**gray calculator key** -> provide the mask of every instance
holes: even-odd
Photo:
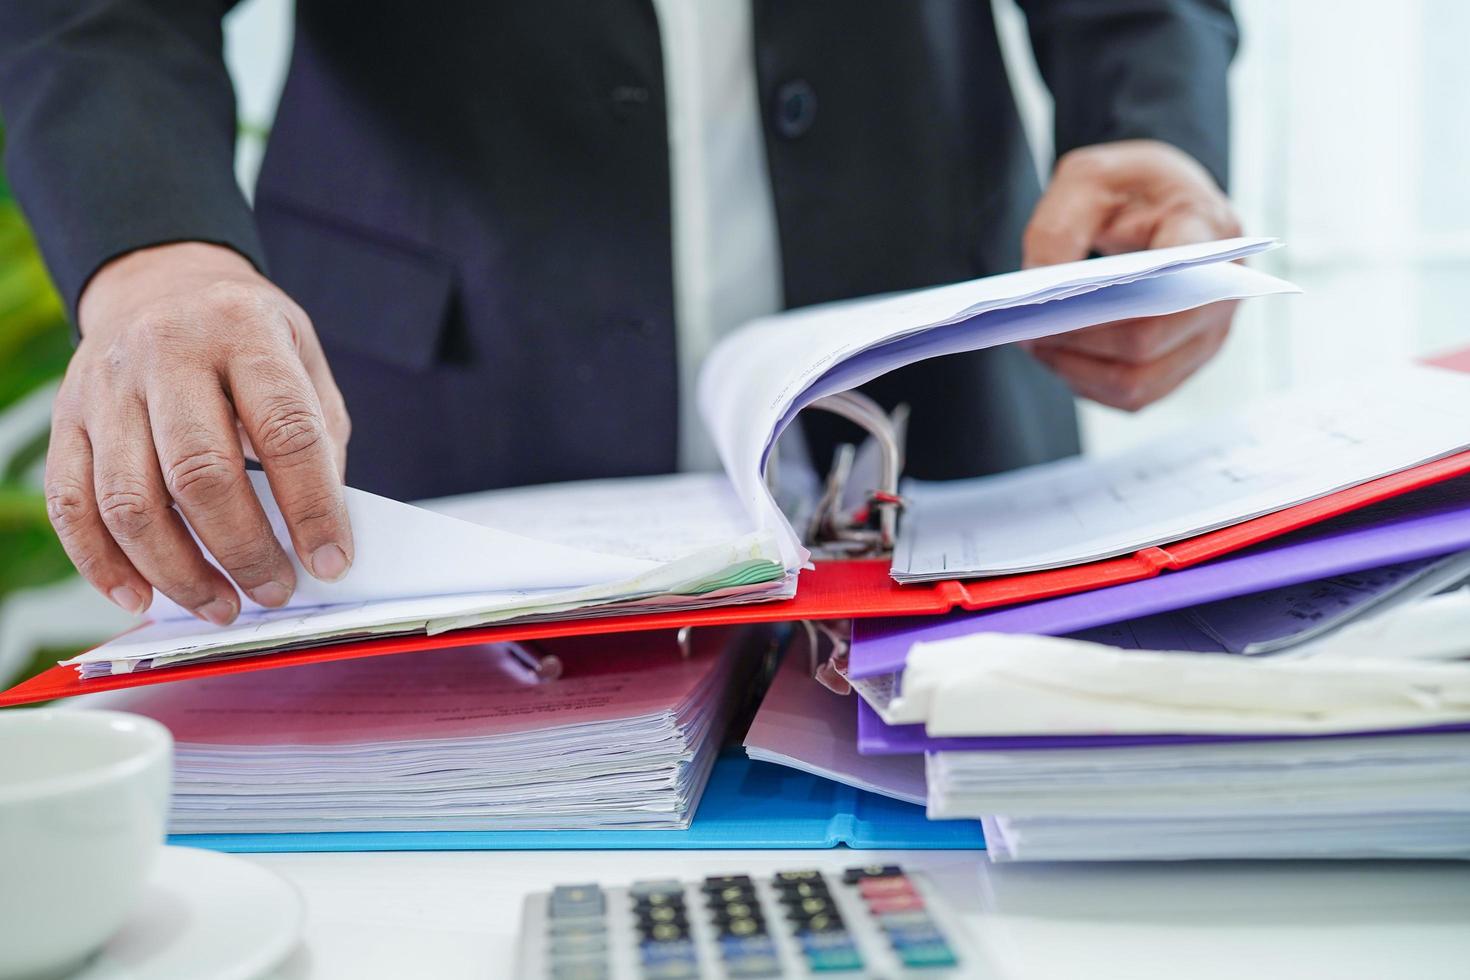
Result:
[[[593,935],[565,935],[550,937],[548,944],[548,955],[554,959],[594,955],[603,955],[607,952],[608,943],[605,936]]]
[[[548,907],[548,916],[552,919],[603,915],[605,910],[605,897],[600,887],[595,884],[587,885],[567,885],[557,886],[551,894]]]
[[[606,961],[594,960],[557,963],[551,965],[548,974],[551,980],[607,980],[611,975],[610,969]]]
[[[672,960],[662,962],[643,965],[641,974],[642,980],[694,980],[702,976],[697,963],[681,960]]]
[[[782,975],[782,968],[779,960],[770,956],[750,956],[736,959],[727,959],[723,965],[727,976],[731,978],[755,978],[778,977]]]
[[[606,936],[608,930],[604,917],[584,917],[549,919],[546,924],[548,935],[556,937],[563,936]]]
[[[628,894],[634,898],[643,898],[655,895],[670,895],[674,894],[683,895],[684,887],[680,881],[672,879],[635,881],[628,889]]]

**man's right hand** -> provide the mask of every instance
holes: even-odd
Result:
[[[143,612],[156,589],[209,623],[223,625],[236,619],[241,600],[229,581],[204,558],[179,513],[237,586],[262,606],[283,606],[296,586],[296,573],[272,531],[244,469],[247,453],[262,463],[303,566],[318,579],[339,580],[352,564],[353,547],[342,487],[350,420],[306,313],[236,252],[219,246],[190,242],[143,249],[113,260],[96,273],[81,297],[78,314],[82,337],[56,398],[45,474],[49,516],[71,561],[91,584],[131,614]]]

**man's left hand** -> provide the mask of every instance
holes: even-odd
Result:
[[[1023,240],[1024,264],[1028,267],[1085,259],[1092,252],[1109,254],[1209,241],[1240,235],[1240,224],[1223,192],[1199,163],[1173,146],[1153,140],[1128,140],[1079,148],[1060,157],[1050,184],[1033,213]],[[1066,381],[1075,393],[1112,407],[1135,411],[1171,393],[1217,352],[1228,334],[1236,303],[1228,301],[1168,316],[1118,321],[1024,344],[1034,356]]]

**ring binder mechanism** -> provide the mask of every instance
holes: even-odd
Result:
[[[810,674],[815,680],[834,693],[841,695],[850,695],[852,688],[846,677],[847,664],[850,647],[851,620],[801,620],[800,624],[805,632]],[[823,658],[821,640],[825,638],[829,647],[827,655]]]
[[[890,417],[874,400],[854,390],[821,397],[809,406],[836,414],[862,427],[872,438],[879,454],[878,487],[865,489],[865,505],[853,513],[848,508],[849,488],[858,454],[855,446],[846,443],[838,447],[821,496],[808,523],[806,539],[816,558],[861,558],[891,556],[896,538],[898,517],[904,505],[897,488],[904,461],[904,437],[908,413],[907,406],[900,405]]]

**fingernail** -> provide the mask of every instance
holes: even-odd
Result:
[[[143,602],[141,597],[132,587],[120,586],[110,590],[109,595],[113,602],[130,614],[137,615],[143,611]]]
[[[254,601],[260,605],[268,607],[278,607],[283,605],[290,599],[291,591],[283,583],[276,581],[270,581],[252,589],[249,594]]]
[[[344,551],[336,544],[327,544],[320,547],[313,552],[311,563],[313,575],[320,580],[331,582],[336,581],[346,574],[349,564]]]
[[[224,599],[215,599],[204,604],[194,610],[199,617],[217,626],[226,626],[234,619],[236,612],[234,604]]]

